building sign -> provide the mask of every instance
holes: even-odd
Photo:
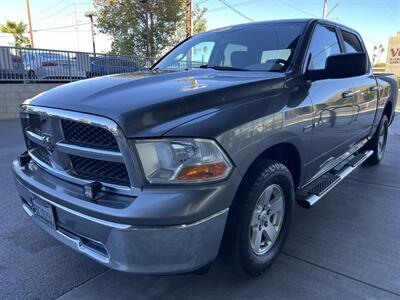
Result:
[[[386,68],[386,72],[391,73],[395,73],[399,78],[400,76],[400,33],[399,31],[395,37],[390,37],[389,42],[388,50],[387,53]]]
[[[392,64],[400,64],[400,48],[392,48],[391,47],[389,55],[392,57],[389,57],[389,63]]]

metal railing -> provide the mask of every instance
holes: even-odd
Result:
[[[40,49],[9,47],[0,46],[0,82],[66,82],[106,75],[124,73],[128,73],[143,70],[151,66],[155,61],[155,59],[147,58],[143,58],[127,55],[96,54],[83,52],[64,51],[44,49]]]

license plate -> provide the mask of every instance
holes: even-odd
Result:
[[[42,222],[51,227],[56,228],[54,217],[53,208],[50,204],[45,201],[38,196],[34,194],[31,194],[30,199],[31,197],[33,215],[37,218]]]

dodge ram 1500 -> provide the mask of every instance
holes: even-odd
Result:
[[[249,275],[259,275],[269,268],[280,252],[288,235],[295,202],[306,208],[311,207],[342,180],[363,163],[378,164],[384,155],[389,125],[393,121],[398,89],[395,77],[389,74],[374,75],[361,36],[350,28],[325,20],[312,19],[261,22],[227,27],[196,35],[179,44],[147,71],[115,75],[80,81],[60,86],[26,101],[21,106],[21,121],[27,148],[12,164],[24,211],[46,232],[68,246],[113,269],[142,274],[169,274],[205,270],[219,254]]]

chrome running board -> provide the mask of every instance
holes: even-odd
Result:
[[[310,208],[314,205],[324,196],[344,179],[360,166],[364,162],[373,154],[372,149],[363,153],[360,153],[356,155],[353,155],[350,159],[346,160],[340,170],[333,169],[321,177],[316,180],[305,187],[297,194],[296,199],[301,206],[305,208]]]

